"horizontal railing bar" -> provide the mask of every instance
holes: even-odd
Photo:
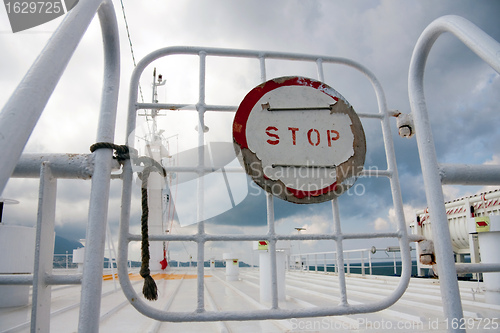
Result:
[[[210,173],[214,172],[221,171],[221,168],[213,167],[209,167],[187,166],[164,166],[165,171],[170,172],[174,172],[197,173]],[[224,168],[224,172],[233,173],[245,173],[245,170],[241,167],[229,167],[225,166]]]
[[[253,240],[257,241],[262,240],[273,240],[271,239],[280,240],[337,240],[337,235],[319,234],[311,234],[309,235],[275,235],[274,237],[270,237],[267,235],[262,235],[262,237],[258,235],[206,235],[204,239],[211,241],[218,241],[241,240]]]
[[[169,104],[163,103],[137,103],[135,108],[139,110],[144,109],[166,110],[175,111],[182,111],[186,110],[193,111],[197,111],[197,108],[201,106],[198,104],[185,104],[167,103]],[[237,106],[213,105],[202,105],[205,111],[233,112],[236,112]]]
[[[392,232],[390,233],[358,233],[337,235],[327,234],[312,234],[290,235],[276,235],[272,237],[266,234],[256,235],[212,235],[208,234],[202,235],[149,235],[149,241],[192,241],[196,242],[213,241],[248,241],[271,240],[271,239],[278,240],[338,240],[340,236],[343,239],[361,239],[384,238],[398,238],[400,237],[399,233]],[[142,236],[137,234],[131,234],[127,237],[129,241],[142,241]]]
[[[148,238],[150,242],[151,241],[161,241],[165,240],[172,241],[195,241],[195,243],[198,239],[198,235],[152,235],[150,234]],[[131,234],[127,237],[128,241],[141,241],[142,239],[142,235],[132,234]]]
[[[303,168],[317,169],[324,168],[332,169],[337,167],[334,165],[307,165],[309,164],[295,165],[277,164],[272,164],[271,166],[272,168],[281,167],[286,168],[290,167]]]
[[[401,234],[397,232],[389,232],[387,233],[358,233],[346,234],[342,234],[342,238],[345,239],[362,239],[383,238],[400,238]]]
[[[330,107],[298,107],[292,108],[294,107],[284,108],[270,108],[272,107],[262,108],[264,109],[271,112],[280,111],[307,111],[326,110],[332,110],[332,106],[328,106]]]
[[[367,169],[363,169],[359,175],[361,177],[386,177],[391,178],[393,175],[393,171],[389,170],[368,169]]]
[[[221,170],[221,168],[208,167],[188,166],[164,166],[164,169],[168,172],[175,172],[198,173],[208,173],[215,172]],[[389,170],[368,169],[364,169],[360,172],[359,177],[392,177],[393,172]],[[225,172],[234,173],[243,173],[246,171],[241,167],[229,167],[225,166],[224,169]],[[303,167],[316,167],[314,166],[309,166],[305,165]],[[294,166],[296,167],[300,167],[302,166]]]
[[[33,274],[0,274],[0,285],[33,285]],[[81,284],[82,274],[64,275],[58,275],[47,275],[45,278],[45,283],[48,285],[62,285],[77,284]]]
[[[419,242],[426,239],[425,238],[423,235],[409,234],[408,236],[408,240],[411,242]]]
[[[252,241],[265,240],[269,237],[266,235],[200,235],[149,235],[149,241],[192,241],[196,242],[209,241],[219,240],[224,241],[242,241],[240,240],[248,241]],[[128,238],[129,241],[142,241],[142,235],[131,234]]]
[[[500,185],[500,165],[479,165],[457,164],[439,164],[439,172],[442,184],[479,185]]]
[[[157,320],[161,321],[176,322],[181,322],[198,321],[202,322],[213,321],[239,321],[256,320],[301,318],[314,317],[368,313],[375,312],[384,309],[387,305],[384,301],[370,304],[345,305],[297,309],[268,309],[248,311],[208,311],[200,313],[186,312],[162,312],[156,309],[151,310],[150,314]]]
[[[500,264],[478,263],[474,264],[470,263],[457,263],[455,265],[457,273],[473,273],[494,272],[500,272]]]
[[[136,110],[149,109],[159,110],[182,111],[197,111],[201,105],[205,111],[233,112],[237,112],[238,106],[224,105],[209,105],[173,103],[136,103]],[[385,116],[380,113],[357,113],[358,117],[365,118],[381,119]]]
[[[12,177],[19,178],[38,178],[40,173],[40,167],[42,162],[49,162],[55,178],[76,179],[90,179],[92,175],[94,167],[93,154],[63,154],[23,154],[17,164]],[[190,166],[165,166],[165,171],[170,172],[203,173],[209,173],[219,171],[222,168]],[[360,172],[360,177],[391,177],[393,172],[389,170],[365,169]],[[229,167],[227,166],[223,168],[225,172],[234,173],[242,173],[245,171],[240,167]],[[120,164],[115,160],[113,160],[113,169],[118,171]]]
[[[335,251],[329,251],[325,252],[314,252],[298,254],[290,254],[290,256],[297,256],[316,255],[334,254],[338,253]],[[344,250],[343,253],[351,253],[360,252],[371,251],[370,247],[366,249],[358,249],[348,250]],[[317,259],[320,260],[324,260],[321,258]],[[380,250],[382,249],[378,249],[376,250]]]
[[[0,274],[0,285],[32,285],[33,283],[33,274]]]
[[[46,276],[45,280],[46,284],[51,285],[64,285],[77,284],[81,284],[82,278],[82,274],[62,275],[58,274],[58,275],[51,274],[53,275],[50,275]]]
[[[93,154],[66,154],[62,153],[58,154],[39,154],[29,153],[21,156],[14,170],[12,177],[19,178],[40,178],[40,167],[43,162],[49,162],[52,174],[55,178],[74,179],[90,179],[94,170],[94,158]],[[115,160],[113,160],[113,169],[117,170],[120,168],[120,164]]]
[[[384,114],[378,113],[357,113],[358,117],[361,118],[381,119],[384,118]]]

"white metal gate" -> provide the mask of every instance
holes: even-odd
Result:
[[[200,129],[205,126],[205,112],[235,112],[238,106],[206,105],[205,100],[205,82],[207,58],[212,57],[229,58],[233,57],[255,59],[259,61],[261,82],[266,82],[266,60],[291,60],[317,63],[318,80],[324,81],[323,66],[330,64],[338,64],[351,67],[359,71],[367,77],[375,92],[378,104],[378,113],[358,114],[361,119],[366,118],[378,119],[381,125],[388,166],[386,170],[363,170],[361,176],[370,177],[385,177],[389,179],[398,226],[396,231],[385,233],[342,233],[339,209],[337,198],[331,201],[333,216],[333,233],[329,234],[287,235],[277,234],[275,229],[273,196],[266,192],[267,204],[267,234],[225,235],[206,234],[203,220],[203,184],[199,177],[197,194],[198,232],[192,235],[159,235],[150,237],[150,241],[191,241],[197,243],[197,308],[195,312],[163,312],[150,306],[137,295],[127,277],[127,255],[129,242],[141,240],[141,235],[130,233],[129,226],[133,171],[129,160],[124,164],[122,203],[119,246],[119,273],[121,286],[132,305],[145,315],[161,321],[200,321],[280,319],[374,312],[388,307],[396,302],[406,290],[411,274],[411,262],[409,246],[409,236],[406,229],[392,137],[390,127],[390,117],[398,114],[388,110],[382,88],[375,76],[367,69],[354,61],[337,57],[257,51],[186,47],[169,47],[153,52],[139,62],[132,76],[130,87],[127,133],[127,138],[135,130],[137,111],[142,109],[171,110],[192,110],[197,111]],[[290,310],[280,308],[278,298],[276,264],[276,241],[281,240],[330,240],[336,243],[337,267],[344,267],[343,248],[343,240],[393,238],[398,239],[402,257],[402,274],[398,288],[387,298],[380,301],[351,306],[348,301],[344,271],[339,269],[339,288],[341,295],[341,304],[333,303],[326,307]],[[258,241],[267,239],[271,255],[272,303],[270,310],[241,312],[231,311],[218,312],[206,311],[204,299],[204,276],[205,242],[210,241],[228,242],[233,241]],[[139,79],[145,68],[155,60],[172,55],[194,55],[199,57],[199,92],[197,105],[189,107],[189,103],[172,104],[138,103]],[[204,164],[204,132],[199,130],[198,139],[199,155],[197,168],[166,168],[166,172],[211,172],[211,167]]]

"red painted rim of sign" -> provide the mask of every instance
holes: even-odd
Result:
[[[261,85],[251,90],[245,97],[241,103],[236,113],[233,123],[233,139],[239,144],[241,148],[248,148],[246,133],[246,125],[251,111],[256,104],[266,93],[283,86],[308,86],[319,90],[331,97],[338,102],[338,97],[329,94],[325,91],[330,88],[321,82],[303,77],[291,77],[279,82],[272,80],[268,81]]]
[[[256,104],[266,93],[283,86],[308,86],[319,90],[329,96],[338,102],[338,97],[327,93],[327,91],[330,87],[319,81],[303,77],[289,77],[280,82],[276,82],[275,80],[270,80],[259,86],[251,90],[245,97],[238,108],[233,123],[233,137],[235,141],[239,145],[241,149],[248,148],[248,145],[246,135],[246,127],[249,116],[253,108]],[[322,189],[311,191],[303,191],[287,187],[287,189],[294,196],[299,199],[321,195],[337,190],[337,182],[336,182]],[[263,174],[264,178],[269,179]]]
[[[292,193],[296,198],[301,199],[305,197],[317,196],[328,193],[337,189],[337,181],[332,184],[322,189],[313,191],[303,191],[295,189],[288,187],[286,187],[288,191]]]

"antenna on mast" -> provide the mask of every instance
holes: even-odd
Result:
[[[165,85],[166,81],[165,79],[164,81],[161,74],[158,75],[158,80],[156,77],[156,68],[155,66],[153,73],[153,90],[152,103],[158,103],[157,91],[157,87]]]
[[[156,73],[156,68],[155,66],[153,73],[152,94],[152,103],[156,104],[158,102],[157,87],[162,86],[166,84],[166,80],[163,80],[161,74],[158,75],[158,79],[157,80]],[[150,115],[152,118],[152,124],[153,126],[151,135],[152,141],[156,141],[158,133],[157,126],[156,117],[158,114],[158,109],[151,109]]]

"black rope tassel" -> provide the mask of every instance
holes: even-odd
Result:
[[[147,188],[150,171],[150,167],[146,167],[141,175],[142,181],[142,186],[141,190],[142,196],[142,209],[141,224],[142,238],[141,249],[142,261],[140,274],[144,279],[143,294],[145,298],[151,301],[158,299],[158,295],[156,283],[150,274],[149,264],[150,258],[148,228],[148,217],[149,213],[148,204],[148,192]]]

